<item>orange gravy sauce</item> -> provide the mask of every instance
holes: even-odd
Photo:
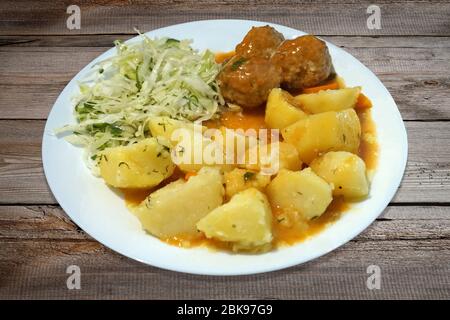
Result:
[[[335,197],[324,213],[319,218],[306,222],[297,223],[291,226],[285,226],[282,221],[281,214],[277,208],[272,208],[274,218],[272,222],[272,229],[274,237],[273,244],[276,247],[291,245],[304,240],[320,232],[329,224],[335,221],[340,217],[342,213],[350,208],[350,204],[340,197]]]
[[[258,130],[267,128],[267,126],[264,119],[265,117],[264,109],[259,109],[254,111],[247,111],[237,112],[227,111],[223,113],[219,119],[207,121],[205,125],[209,128],[218,128],[222,126],[231,129],[241,129],[245,130],[252,129]]]
[[[152,193],[153,189],[137,189],[123,188],[118,189],[121,191],[124,197],[127,206],[131,206],[131,207],[139,205],[143,200],[145,200],[150,193]]]
[[[223,250],[231,250],[231,244],[226,242],[219,241],[214,239],[208,239],[202,234],[195,238],[190,236],[181,235],[169,238],[163,239],[161,240],[171,245],[184,248],[189,248],[194,247],[203,246],[214,249]]]
[[[227,52],[219,52],[215,54],[215,62],[220,64],[231,58],[235,55],[235,51],[231,51]]]
[[[360,120],[361,126],[361,132],[362,134],[358,154],[364,161],[366,165],[367,170],[373,170],[377,167],[378,153],[378,145],[376,137],[376,126],[372,118],[371,109],[367,109],[365,110],[357,111],[358,116]]]
[[[186,176],[180,169],[176,168],[171,176],[162,182],[157,186],[150,188],[137,189],[125,188],[119,188],[119,189],[123,195],[125,201],[127,206],[131,207],[139,205],[142,201],[146,199],[151,193],[163,187],[168,184]]]

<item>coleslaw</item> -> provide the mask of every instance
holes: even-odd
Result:
[[[148,119],[153,116],[167,116],[174,119],[190,122],[206,121],[214,117],[221,106],[225,104],[220,92],[216,77],[220,70],[220,65],[215,62],[214,53],[208,50],[201,53],[191,47],[191,41],[167,38],[151,39],[141,33],[142,41],[130,45],[115,40],[117,55],[96,64],[88,77],[79,84],[79,93],[75,98],[74,114],[77,123],[56,129],[56,134],[63,135],[71,143],[85,148],[87,164],[92,170],[94,174],[98,174],[97,167],[98,153],[106,148],[135,143],[151,135],[148,129]]]

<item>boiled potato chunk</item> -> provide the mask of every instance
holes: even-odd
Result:
[[[214,209],[222,204],[224,191],[223,186],[223,177],[217,168],[204,168],[199,171],[197,175],[193,176],[187,181],[181,179],[171,183],[151,194],[138,206],[132,209],[141,222],[144,229],[156,236],[160,238],[165,239],[177,236],[183,236],[189,238],[195,238],[201,236],[196,227],[197,222]]]
[[[194,124],[187,122],[170,118],[165,116],[161,116],[157,117],[150,117],[148,125],[151,133],[153,137],[161,136],[174,143],[172,135],[175,130],[183,128],[194,130]],[[202,132],[207,128],[197,124],[199,132]]]
[[[155,186],[173,173],[175,166],[171,159],[170,150],[170,143],[162,137],[158,138],[152,137],[131,145],[108,148],[101,152],[99,163],[100,174],[107,184],[115,187],[126,188],[147,188]]]
[[[281,170],[277,176],[273,179],[266,189],[266,192],[272,206],[278,208],[284,213],[296,213],[305,220],[309,220],[323,214],[332,200],[332,187],[323,179],[313,172],[309,167],[301,171],[297,171]]]
[[[272,217],[271,208],[265,195],[255,188],[249,188],[233,196],[229,202],[215,209],[205,217],[200,220],[197,225],[198,229],[204,233],[207,238],[213,238],[222,241],[233,243],[233,250],[250,250],[256,247],[269,244],[272,240],[272,234],[271,229]]]
[[[279,169],[300,170],[303,165],[298,152],[294,145],[284,142],[278,142],[278,151],[275,143],[271,143],[267,145],[258,144],[254,147],[249,149],[246,154],[245,164],[241,166],[249,170],[262,171],[268,174],[275,174]],[[271,170],[272,168],[276,170],[273,173]]]
[[[364,161],[356,155],[348,152],[341,151],[339,152],[329,152],[323,155],[311,162],[310,166],[314,172],[328,182],[334,185],[333,195],[339,196],[343,196],[347,198],[361,198],[368,195],[369,187],[368,181],[366,175],[366,167]]]
[[[174,137],[176,142],[177,142],[172,153],[174,161],[181,170],[185,172],[196,172],[205,166],[218,167],[226,171],[232,170],[236,165],[227,164],[222,146],[216,143],[211,139],[205,136],[198,130],[192,130],[184,128],[177,131],[177,137]]]
[[[285,141],[292,144],[297,148],[301,160],[308,164],[315,158],[322,153],[330,151],[346,151],[356,153],[358,150],[360,142],[361,128],[360,122],[356,113],[352,108],[337,112],[333,111],[311,115],[289,126],[282,131],[282,135]]]
[[[302,108],[309,113],[313,113],[313,114],[330,111],[339,111],[355,107],[358,97],[361,91],[361,87],[356,87],[352,88],[345,88],[333,90],[326,90],[320,91],[316,93],[305,94],[301,94],[295,97],[294,100],[296,103],[300,104]]]
[[[279,168],[282,169],[286,169],[294,171],[299,170],[302,168],[302,162],[300,159],[299,154],[297,150],[294,145],[284,142],[279,142],[279,164],[280,162]]]
[[[269,184],[271,179],[269,175],[265,175],[252,171],[244,169],[235,168],[235,169],[231,171],[224,174],[225,188],[225,193],[228,199],[229,199],[234,195],[239,192],[252,187],[257,189],[263,191],[265,187]]]
[[[269,128],[273,128],[282,129],[295,122],[306,117],[307,115],[294,101],[292,96],[287,92],[279,88],[273,88],[269,94],[266,106],[265,121]]]
[[[251,136],[245,135],[245,131],[240,132],[237,130],[227,128],[223,126],[218,129],[208,129],[205,134],[212,130],[216,133],[211,137],[216,143],[221,144],[221,148],[223,148],[223,152],[227,163],[233,164],[240,163],[244,157],[246,152],[251,146],[256,145],[258,140],[256,136]]]

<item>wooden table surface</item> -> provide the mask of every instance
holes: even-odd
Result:
[[[351,0],[294,1],[284,0],[241,1],[233,0],[191,0],[123,1],[119,0],[73,1],[31,1],[1,0],[0,5],[0,298],[14,299],[23,298],[85,298],[181,299],[244,298],[290,299],[432,298],[450,299],[450,5],[450,1],[373,1],[381,8],[381,30],[367,29],[367,3]],[[134,35],[133,26],[145,31],[187,21],[219,18],[253,19],[278,23],[316,34],[348,51],[376,73],[392,94],[399,107],[408,132],[409,156],[406,172],[400,189],[384,213],[364,232],[344,246],[314,261],[281,271],[258,275],[235,277],[204,277],[171,272],[148,266],[116,254],[88,236],[69,219],[52,196],[44,177],[41,159],[41,141],[46,118],[57,96],[68,82],[83,66],[110,47],[114,39],[128,39]],[[81,30],[66,29],[66,7],[76,3],[81,9]],[[66,267],[77,264],[81,269],[81,290],[68,290]],[[381,289],[368,290],[366,283],[369,265],[378,265],[381,271]]]

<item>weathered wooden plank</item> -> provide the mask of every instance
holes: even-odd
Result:
[[[0,124],[0,203],[10,204],[23,203],[53,204],[55,201],[49,190],[44,177],[41,162],[41,143],[44,121],[22,120],[2,120]],[[448,203],[450,188],[450,150],[447,145],[450,138],[450,122],[406,122],[409,142],[409,156],[407,169],[401,186],[393,202],[428,202]]]
[[[287,1],[216,1],[155,1],[151,2],[137,1],[102,1],[101,6],[89,1],[78,2],[81,9],[81,28],[77,30],[69,30],[66,26],[66,19],[70,16],[65,12],[69,4],[65,1],[23,1],[19,2],[8,0],[0,3],[0,34],[6,35],[25,34],[69,34],[132,33],[135,26],[145,31],[168,25],[196,20],[228,18],[258,20],[279,23],[312,33],[327,35],[450,35],[448,16],[450,9],[448,1],[432,2],[411,1],[407,2],[377,1],[381,11],[381,30],[371,30],[367,28],[367,7],[373,3],[369,1]]]
[[[450,36],[450,1],[413,1],[406,3],[383,0],[377,1],[382,10],[382,30],[372,32],[366,28],[366,8],[371,2],[326,0],[321,1],[297,0],[257,1],[221,0],[215,3],[211,0],[161,0],[144,3],[140,0],[129,2],[120,0],[95,2],[79,0],[82,11],[82,30],[69,32],[65,27],[67,1],[20,2],[7,0],[0,3],[0,38],[0,118],[44,119],[57,96],[69,79],[88,62],[106,49],[114,38],[129,38],[135,25],[143,31],[188,20],[231,17],[265,20],[288,25],[320,35],[367,35],[363,37],[326,36],[329,40],[351,52],[377,74],[393,94],[405,119],[412,120],[450,120],[449,37],[417,37],[417,35]],[[204,277],[179,274],[148,267],[114,253],[92,239],[74,225],[58,205],[0,205],[0,298],[198,298],[282,298],[286,299],[319,298],[397,298],[450,299],[450,223],[448,206],[392,206],[366,231],[342,248],[312,262],[280,272],[246,277]],[[44,121],[0,121],[0,203],[55,203],[43,176],[40,154],[40,144]],[[407,122],[410,153],[406,176],[393,203],[436,202],[449,203],[450,175],[449,122]],[[82,290],[66,290],[66,267],[71,264],[80,265],[82,272]],[[367,290],[367,265],[380,265],[382,274],[382,290]],[[388,38],[366,37],[370,35],[394,35]],[[35,47],[66,47],[61,49]]]
[[[90,238],[73,224],[58,206],[0,206],[0,298],[121,298],[146,299],[191,298],[252,298],[286,299],[319,298],[439,298],[444,299],[450,296],[449,267],[450,207],[392,206],[364,232],[348,244],[330,254],[304,265],[269,274],[240,277],[204,277],[174,273],[143,265],[118,255]],[[65,283],[67,278],[66,267],[73,264],[78,265],[82,273],[81,290],[66,290]],[[370,290],[366,288],[367,270],[368,265],[377,265],[381,268],[382,284],[380,290]]]
[[[114,40],[120,40],[125,41],[135,36],[135,34],[98,34],[96,35],[4,35],[0,35],[0,46],[23,47],[111,47]],[[356,47],[367,48],[431,48],[435,47],[440,48],[450,48],[450,37],[416,36],[369,36],[320,36],[324,39],[341,47],[358,48]]]
[[[371,47],[373,38],[368,38],[366,42],[362,41],[360,36],[354,44],[352,38],[342,37],[333,37],[337,43],[354,55],[377,74],[391,92],[405,120],[437,120],[450,119],[450,81],[448,65],[450,58],[450,38],[446,37],[430,38],[423,38],[422,43],[425,47],[412,47],[410,42],[403,38],[403,47],[393,47],[397,39],[392,38],[381,41],[377,38],[377,47]],[[68,81],[85,65],[108,48],[104,47],[27,47],[5,46],[0,48],[0,60],[4,62],[0,66],[0,119],[42,119],[46,118],[56,98]]]
[[[2,121],[0,125],[0,145],[2,149],[0,153],[0,203],[55,203],[56,201],[47,185],[43,171],[41,156],[41,142],[45,123],[42,121]]]
[[[376,222],[369,228],[355,239],[355,241],[390,240],[427,240],[450,239],[450,206],[394,206],[387,208]],[[61,240],[65,241],[72,240],[92,240],[89,236],[73,223],[67,215],[59,206],[39,205],[33,205],[27,206],[18,205],[14,206],[0,206],[0,241],[13,240],[33,240],[31,239],[54,241]]]
[[[37,239],[58,240],[70,239],[89,240],[92,239],[73,223],[64,211],[58,206],[0,206],[0,239],[22,239],[26,240]]]
[[[450,293],[449,272],[450,242],[447,238],[443,240],[419,240],[353,241],[325,256],[305,264],[269,274],[235,277],[210,277],[189,275],[161,270],[127,259],[92,241],[43,241],[5,240],[0,241],[2,248],[0,252],[0,298],[83,299],[115,299],[119,298],[136,299],[234,299],[384,299],[449,299]],[[67,277],[66,268],[70,265],[78,265],[81,270],[81,290],[68,290],[66,286]],[[368,276],[367,268],[372,265],[380,266],[381,274],[381,290],[369,290],[366,285]]]
[[[448,202],[448,191],[446,186],[450,184],[450,156],[449,139],[443,131],[450,131],[450,122],[436,123],[426,123],[410,122],[406,124],[408,135],[409,152],[407,168],[402,183],[393,202],[427,202],[439,198],[444,202]],[[442,141],[442,148],[440,145],[439,141]]]

